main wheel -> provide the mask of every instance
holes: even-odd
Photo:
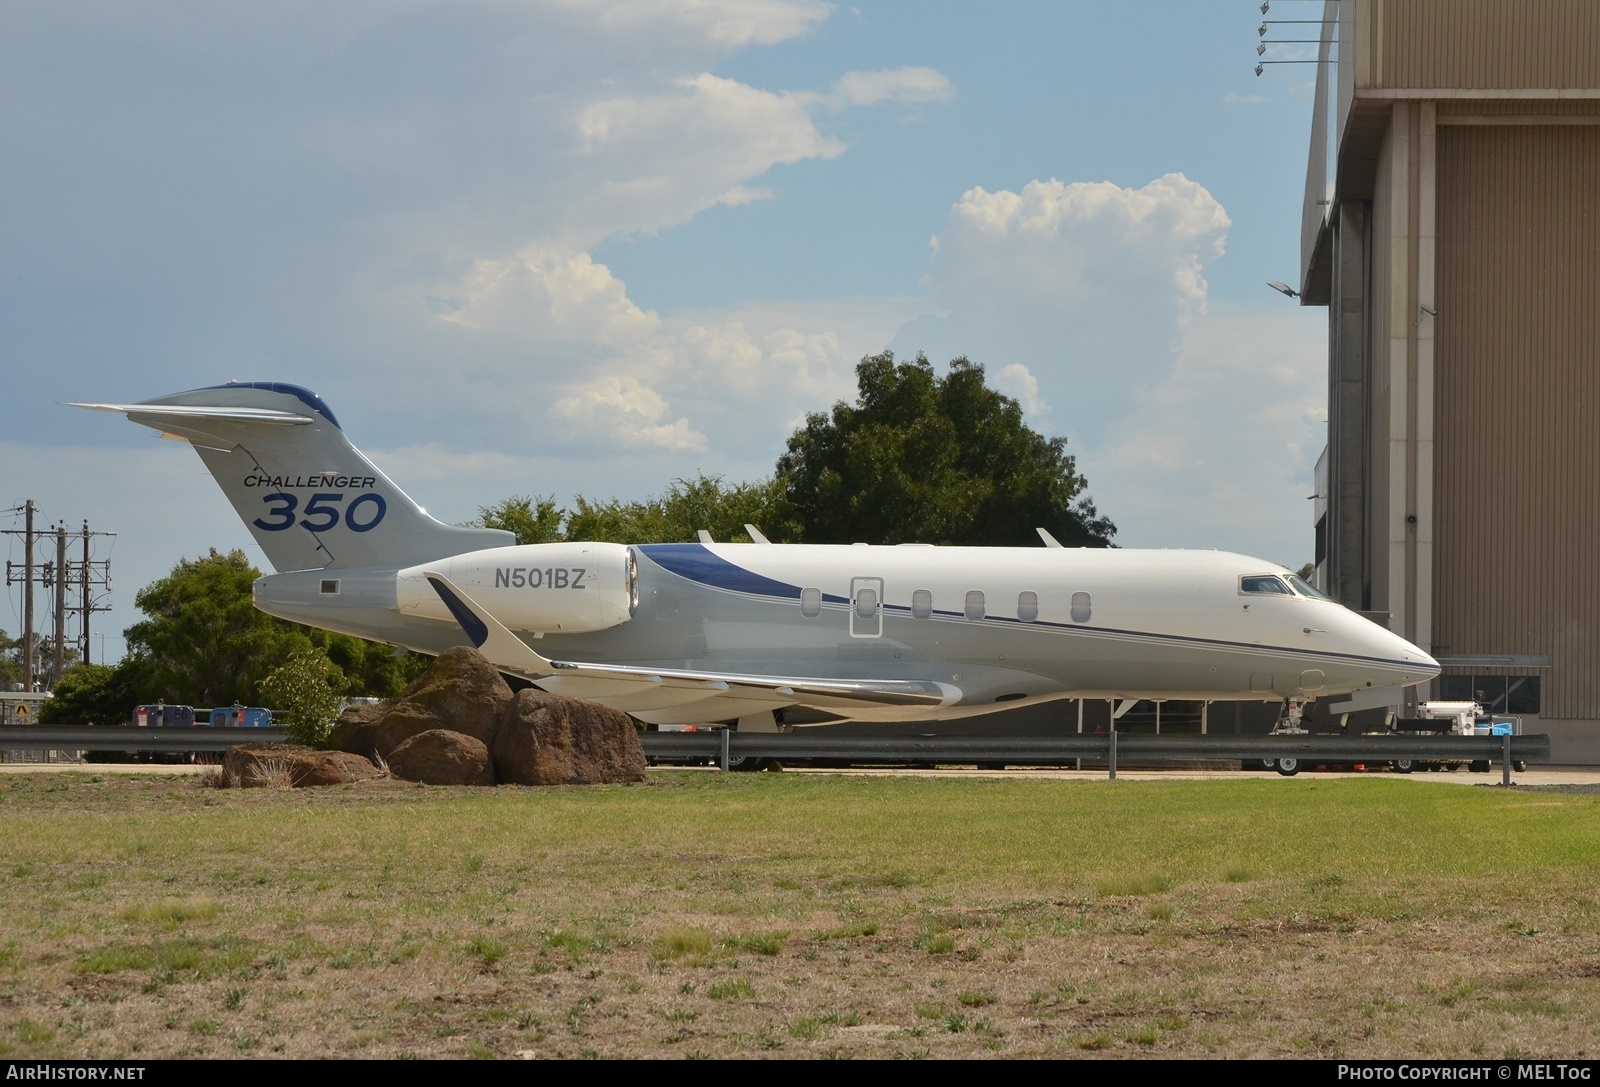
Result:
[[[1277,768],[1278,760],[1274,758],[1262,758],[1260,762],[1262,770],[1271,771]]]
[[[1300,766],[1298,758],[1294,757],[1284,757],[1277,760],[1277,771],[1280,775],[1287,776],[1295,776],[1300,770]]]
[[[1415,769],[1415,761],[1410,758],[1400,758],[1394,760],[1392,765],[1395,772],[1403,774],[1411,774]]]
[[[765,770],[773,764],[773,759],[766,757],[744,756],[740,757],[730,757],[728,764],[728,770],[734,772],[756,772]]]

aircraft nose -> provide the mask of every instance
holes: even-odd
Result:
[[[1386,655],[1398,664],[1404,676],[1402,682],[1409,685],[1428,681],[1440,674],[1441,666],[1429,653],[1400,636],[1381,627],[1376,627],[1385,640]]]

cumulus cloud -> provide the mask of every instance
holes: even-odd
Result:
[[[1079,463],[1098,493],[1114,496],[1120,543],[1135,546],[1219,546],[1297,566],[1309,559],[1311,512],[1307,502],[1313,465],[1325,442],[1325,322],[1321,314],[1296,311],[1268,314],[1230,309],[1210,314],[1187,330],[1168,377],[1144,393],[1119,422],[1115,443]]]
[[[593,178],[590,191],[575,194],[573,206],[563,220],[563,238],[582,247],[618,233],[656,230],[675,225],[716,204],[735,206],[771,197],[771,190],[746,184],[782,164],[837,158],[847,146],[817,127],[816,114],[887,103],[906,105],[945,102],[954,94],[948,77],[930,68],[912,68],[846,73],[830,91],[769,91],[705,72],[679,78],[668,86],[593,102],[582,111],[576,124],[580,174]]]
[[[948,77],[934,69],[923,67],[905,67],[896,69],[850,72],[841,77],[826,102],[835,110],[853,106],[864,106],[887,102],[906,104],[947,102],[954,96],[954,89]]]
[[[606,376],[589,383],[570,396],[558,400],[554,406],[554,415],[571,426],[574,433],[615,443],[629,449],[651,449],[667,451],[700,451],[706,448],[706,435],[693,429],[685,417],[666,423],[669,410],[665,399],[635,378],[628,376]]]
[[[1111,421],[1127,413],[1138,390],[1162,378],[1170,368],[1185,323],[1206,312],[1207,298],[1204,268],[1223,253],[1229,218],[1207,189],[1180,174],[1167,174],[1137,189],[1104,182],[1031,181],[1018,192],[970,189],[952,206],[945,230],[934,239],[926,286],[939,312],[909,323],[894,339],[901,354],[921,350],[940,360],[964,354],[998,374],[1013,366],[1024,367],[1037,384],[1027,393],[1056,407],[1055,421],[1078,443],[1098,444]]]
[[[490,328],[539,340],[578,340],[625,348],[639,343],[660,328],[660,317],[639,308],[628,298],[625,285],[585,252],[565,251],[553,246],[532,246],[509,258],[475,260],[466,273],[437,296],[442,320],[475,328]]]
[[[1018,401],[1026,412],[1031,415],[1040,415],[1048,412],[1048,406],[1040,396],[1038,381],[1025,365],[1018,363],[1005,365],[993,378],[994,386]]]
[[[721,311],[685,311],[666,318],[633,302],[623,281],[585,252],[533,245],[508,258],[474,260],[458,278],[429,285],[422,297],[440,334],[492,380],[464,377],[443,385],[431,381],[427,412],[465,412],[479,421],[479,434],[519,435],[515,444],[530,450],[557,440],[565,455],[600,459],[624,450],[650,449],[683,454],[708,451],[707,433],[715,429],[718,454],[766,474],[797,404],[819,410],[854,389],[853,368],[859,356],[880,350],[898,325],[922,304],[916,299],[852,299],[803,303],[757,303]]]
[[[1107,183],[1033,181],[1016,191],[969,190],[952,206],[945,229],[934,239],[926,285],[938,312],[908,322],[894,338],[903,355],[921,349],[940,361],[962,354],[988,367],[991,382],[1037,416],[1049,410],[1047,432],[1067,436],[1103,512],[1116,522],[1124,546],[1218,546],[1300,565],[1311,528],[1305,501],[1313,463],[1323,444],[1325,329],[1319,313],[1216,310],[1207,293],[1206,268],[1223,255],[1230,217],[1208,190],[1180,174],[1168,174],[1136,189]]]
[[[707,73],[679,79],[673,87],[659,93],[613,98],[587,106],[578,120],[581,153],[590,160],[584,166],[598,178],[592,192],[579,197],[563,224],[572,241],[585,246],[611,234],[652,230],[675,225],[741,191],[741,186],[777,165],[836,157],[845,152],[845,144],[822,133],[814,124],[815,94],[767,91]]]
[[[687,32],[729,51],[752,45],[770,45],[806,34],[832,11],[832,5],[811,0],[612,0],[598,4],[590,0],[551,0],[552,6],[591,20],[602,29],[631,37]]]

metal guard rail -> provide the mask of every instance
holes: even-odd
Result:
[[[225,751],[238,744],[285,742],[285,732],[278,728],[229,728],[202,726],[184,728],[116,726],[96,727],[72,726],[19,726],[0,728],[0,749],[186,752],[206,752]]]
[[[721,758],[725,741],[730,758],[819,759],[881,764],[922,763],[989,763],[1011,765],[1058,765],[1078,759],[1109,761],[1114,740],[1118,759],[1138,762],[1299,758],[1304,764],[1382,762],[1396,759],[1498,761],[1508,752],[1512,762],[1550,762],[1550,737],[1543,735],[1496,737],[1383,735],[1375,736],[1160,736],[1124,733],[1067,735],[1045,737],[991,736],[879,737],[809,735],[804,733],[768,734],[715,731],[691,733],[641,733],[646,755],[661,758]]]
[[[868,765],[965,763],[1016,766],[1056,766],[1082,759],[1107,763],[1113,777],[1117,761],[1153,762],[1298,758],[1304,765],[1437,760],[1548,763],[1552,753],[1548,735],[1500,736],[1435,736],[1404,734],[1348,736],[1160,736],[1126,733],[1007,736],[862,737],[804,733],[741,733],[721,730],[702,732],[641,732],[645,755],[654,758],[703,758],[723,764],[740,759],[826,760]],[[172,728],[25,726],[0,728],[0,749],[215,752],[243,743],[282,742],[286,735],[278,728]]]

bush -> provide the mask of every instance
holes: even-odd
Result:
[[[274,710],[275,723],[281,723],[291,742],[315,748],[325,747],[341,705],[343,694],[348,685],[344,674],[319,649],[301,648],[291,653],[284,663],[267,675],[261,686]]]

